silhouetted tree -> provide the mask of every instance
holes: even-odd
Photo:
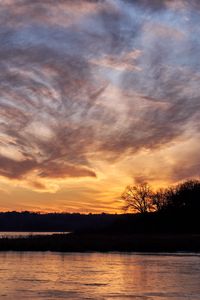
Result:
[[[164,208],[167,204],[166,194],[166,190],[161,188],[162,189],[160,189],[156,192],[153,194],[153,204],[155,207],[156,211],[160,211],[164,209]]]
[[[167,189],[161,189],[154,193],[153,194],[153,204],[155,207],[157,211],[164,211],[173,212],[178,214],[184,211],[192,212],[199,211],[200,209],[200,181],[196,180],[188,180],[175,186],[166,188]]]
[[[180,211],[187,210],[196,212],[195,211],[195,210],[199,211],[200,207],[200,181],[196,180],[189,180],[184,182],[177,185],[174,190],[173,195],[172,193],[168,199],[168,208],[173,210]]]
[[[143,184],[134,185],[130,185],[126,187],[125,191],[122,193],[121,198],[125,203],[123,208],[125,212],[126,211],[130,210],[134,212],[142,213],[143,214],[149,212],[154,208],[152,198],[153,193],[151,188],[147,183],[143,183]]]
[[[153,205],[155,206],[155,210],[158,211],[163,211],[167,209],[170,205],[170,204],[176,193],[176,189],[173,187],[169,187],[167,188],[161,188],[155,192],[154,192],[152,196],[153,200]]]

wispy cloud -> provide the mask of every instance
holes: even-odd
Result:
[[[193,137],[197,136],[200,107],[199,97],[200,61],[199,57],[200,49],[199,27],[200,17],[198,1],[169,1],[140,1],[116,0],[94,1],[90,0],[74,1],[32,1],[26,0],[22,1],[9,0],[0,2],[0,131],[0,175],[12,179],[25,180],[30,176],[30,183],[37,189],[45,189],[44,179],[60,179],[74,177],[87,177],[98,178],[98,172],[95,168],[95,159],[112,163],[127,155],[131,156],[144,149],[162,149],[171,142],[175,142],[193,127]],[[181,177],[196,176],[198,172],[192,166],[187,168]],[[193,165],[198,165],[198,156],[194,156]],[[135,180],[141,180],[146,175],[138,174]]]

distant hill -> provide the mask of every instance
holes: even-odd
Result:
[[[0,231],[63,231],[92,233],[96,232],[121,234],[124,233],[171,233],[169,234],[178,233],[200,233],[200,224],[199,211],[197,210],[192,213],[184,210],[177,213],[177,211],[165,211],[143,214],[123,214],[119,215],[115,214],[99,214],[57,213],[52,213],[42,214],[25,211],[26,212],[4,212],[0,213]]]
[[[102,230],[109,227],[117,220],[121,218],[120,215],[104,214],[85,214],[71,213],[51,213],[43,214],[28,212],[29,211],[21,212],[4,212],[0,213],[0,231],[71,231],[94,230]]]

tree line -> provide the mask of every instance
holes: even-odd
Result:
[[[165,188],[161,188],[155,191],[152,188],[148,183],[144,183],[135,185],[131,185],[127,186],[121,196],[124,204],[123,209],[125,212],[130,211],[135,213],[139,213],[144,214],[151,212],[186,212],[190,213],[200,211],[200,180],[188,180],[181,183]]]

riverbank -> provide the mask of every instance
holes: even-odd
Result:
[[[28,237],[11,239],[12,238],[4,238],[0,239],[0,251],[47,251],[70,252],[88,252],[92,251],[103,252],[113,251],[130,252],[200,252],[200,234],[178,234],[174,235],[168,234],[116,234],[72,233],[70,234],[55,234],[51,236],[32,236]]]

